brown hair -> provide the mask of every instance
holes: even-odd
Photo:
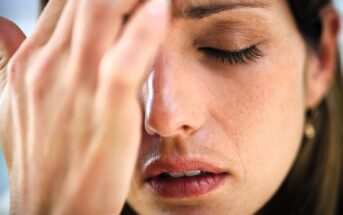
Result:
[[[314,124],[317,134],[315,139],[310,141],[304,137],[302,147],[291,171],[276,195],[272,199],[259,213],[262,214],[274,214],[283,215],[296,214],[331,215],[343,213],[342,200],[343,158],[342,160],[343,150],[343,82],[342,73],[339,61],[339,55],[337,54],[337,61],[336,74],[333,85],[327,96],[317,108],[317,115]],[[321,9],[327,5],[331,4],[331,0],[288,0],[289,5],[297,24],[299,30],[307,43],[307,45],[315,51],[321,39],[322,29],[320,14]]]
[[[343,175],[343,106],[343,80],[341,68],[338,60],[336,75],[333,85],[327,96],[317,108],[318,115],[314,122],[317,133],[316,138],[310,141],[304,138],[302,147],[291,171],[278,191],[270,201],[262,208],[258,214],[283,215],[311,214],[312,215],[328,215],[343,214],[343,189],[342,185]],[[329,0],[287,0],[299,30],[305,39],[309,47],[316,49],[321,37],[322,28],[320,14],[321,9],[332,2]],[[127,204],[122,213],[128,215],[134,213]],[[41,0],[42,9],[49,0]]]

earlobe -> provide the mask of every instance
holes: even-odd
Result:
[[[21,31],[19,27],[12,22],[4,18],[0,17],[0,70],[2,70],[6,65],[8,61],[11,57],[16,51],[24,40],[25,40],[25,36],[23,32]]]
[[[306,105],[307,109],[315,109],[319,105],[326,95],[330,89],[334,79],[336,70],[337,58],[337,43],[340,26],[340,20],[339,15],[335,8],[331,5],[326,7],[321,11],[322,29],[322,33],[319,44],[316,49],[312,51],[309,58],[307,71],[306,78]]]

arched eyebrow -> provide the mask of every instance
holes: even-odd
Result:
[[[227,11],[228,11],[240,8],[266,8],[270,5],[265,1],[261,0],[251,0],[231,1],[229,0],[225,1],[212,0],[208,1],[204,1],[207,3],[201,3],[201,1],[196,5],[192,5],[186,6],[186,7],[181,13],[175,14],[176,16],[188,19],[202,19],[209,16]],[[196,1],[192,1],[190,2],[194,2]]]

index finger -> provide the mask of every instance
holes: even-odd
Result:
[[[45,45],[52,35],[58,22],[68,0],[49,0],[47,5],[44,9],[41,15],[33,32],[29,37],[28,39],[33,46],[36,47],[40,47],[44,45]],[[71,0],[74,1],[76,0]]]

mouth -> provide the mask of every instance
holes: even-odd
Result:
[[[229,173],[220,168],[205,162],[200,161],[188,160],[182,159],[184,160],[170,161],[155,161],[147,166],[145,173],[146,177],[145,181],[156,194],[164,198],[172,198],[176,199],[193,198],[199,197],[214,191],[222,185],[228,177]]]

